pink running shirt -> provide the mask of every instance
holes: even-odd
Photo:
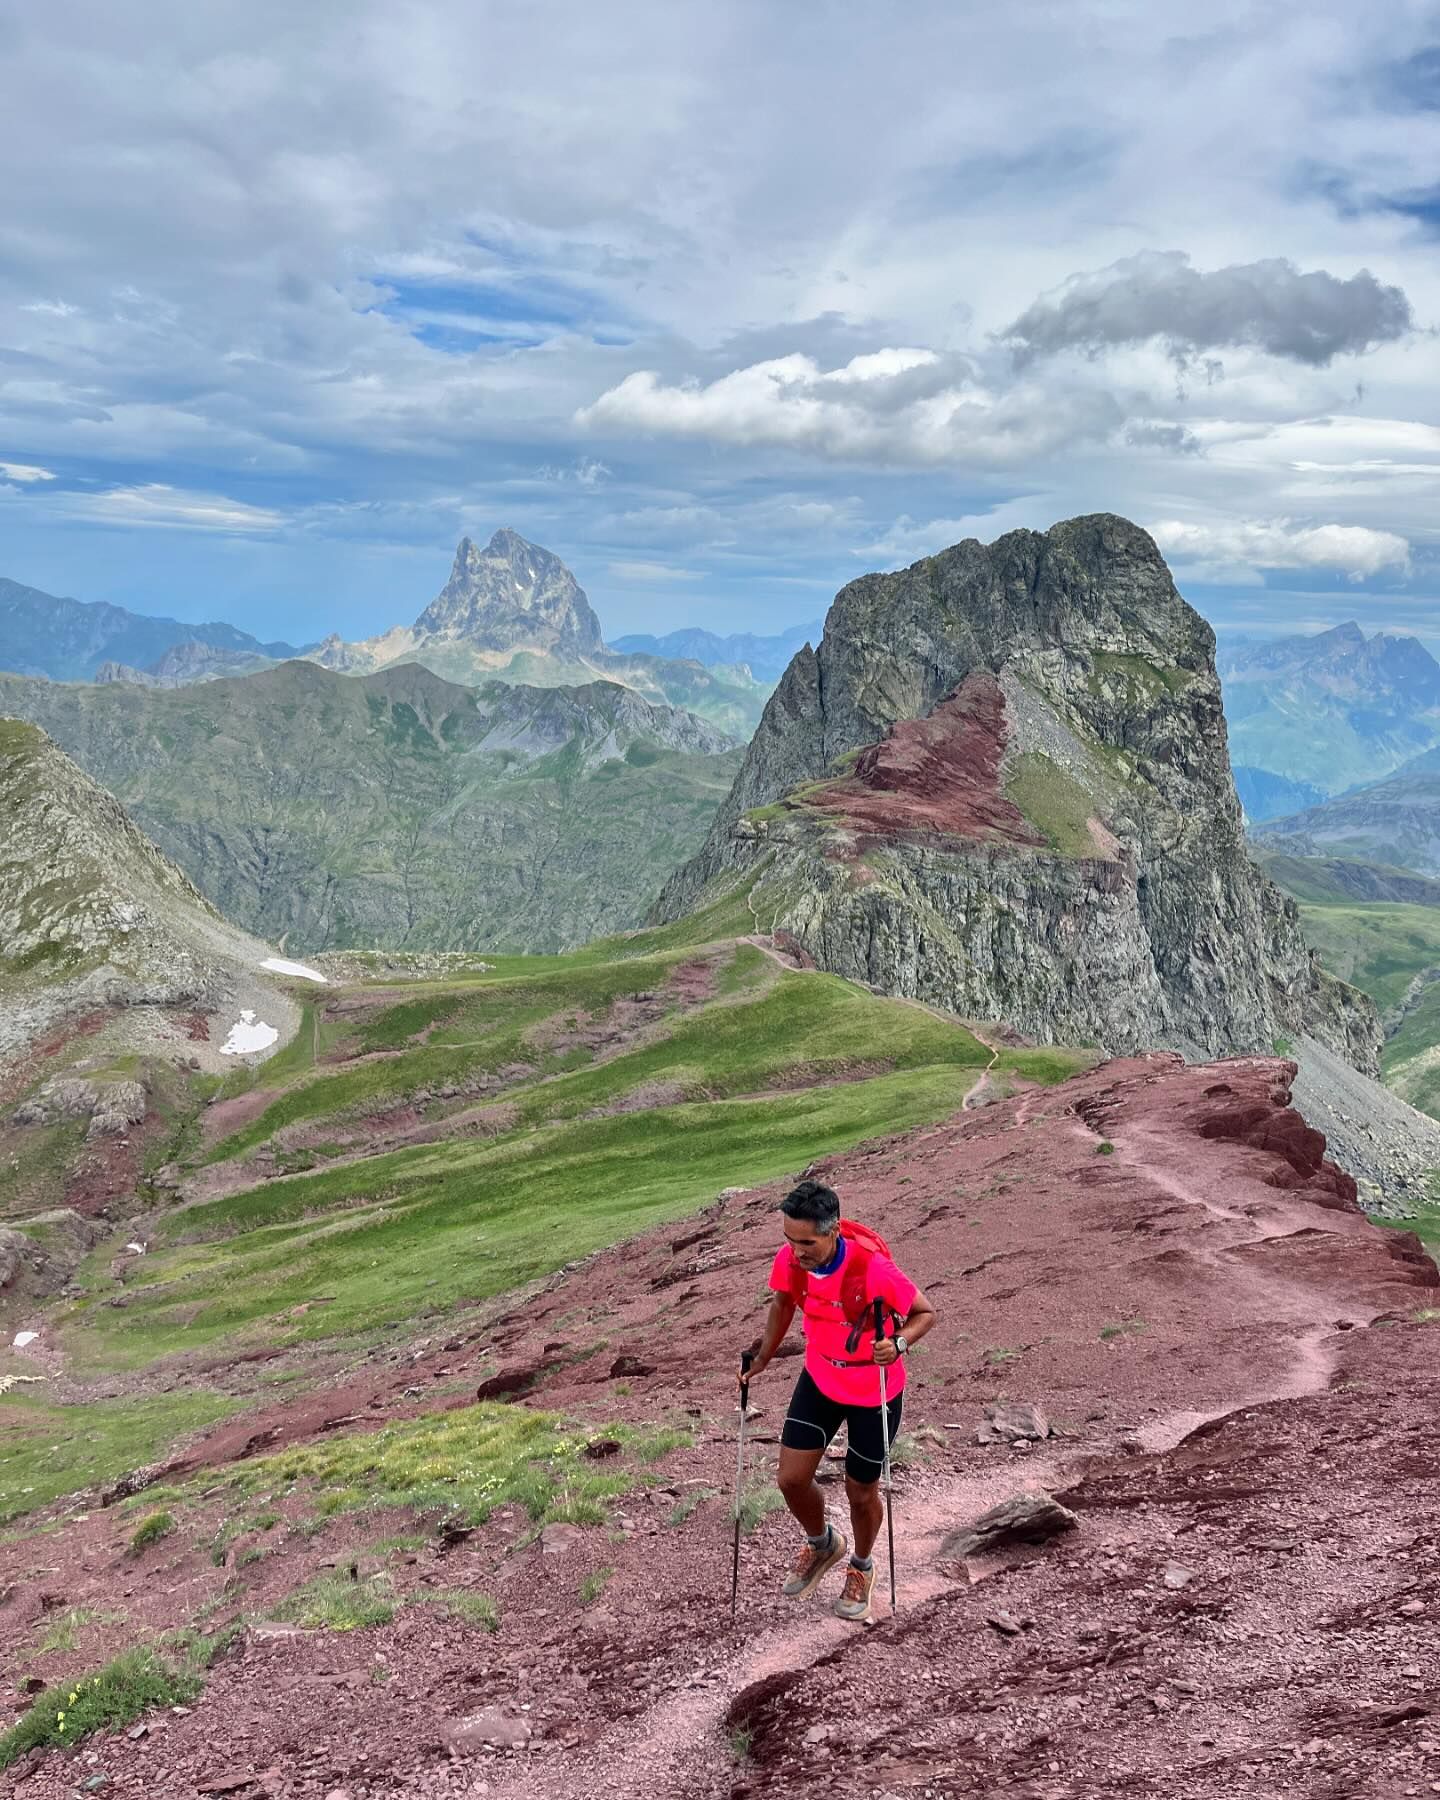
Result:
[[[842,1404],[879,1406],[879,1371],[873,1360],[873,1314],[867,1320],[855,1352],[846,1351],[846,1342],[852,1328],[843,1311],[841,1300],[842,1278],[849,1246],[834,1272],[824,1277],[807,1271],[807,1293],[803,1309],[807,1370],[822,1394]],[[903,1319],[910,1314],[918,1289],[891,1259],[875,1253],[867,1269],[866,1294],[869,1301],[879,1298]],[[772,1291],[788,1293],[794,1258],[788,1244],[782,1245],[774,1260],[768,1284]],[[886,1369],[887,1397],[893,1399],[906,1386],[905,1358],[900,1358]],[[887,1336],[893,1335],[893,1322],[887,1320]],[[836,1366],[837,1359],[848,1366]]]

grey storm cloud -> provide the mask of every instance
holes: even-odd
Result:
[[[1145,251],[1100,270],[1075,275],[1054,292],[1037,299],[1000,336],[1022,363],[1077,348],[1091,354],[1158,340],[1181,359],[1219,349],[1247,347],[1320,368],[1342,354],[1357,354],[1405,336],[1414,327],[1410,302],[1401,287],[1383,284],[1366,269],[1344,279],[1321,269],[1302,271],[1286,258],[1271,258],[1205,272],[1195,268],[1185,253]]]

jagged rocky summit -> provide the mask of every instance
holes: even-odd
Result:
[[[500,528],[482,549],[470,538],[461,539],[446,586],[409,626],[397,626],[372,638],[350,643],[333,634],[306,655],[331,671],[359,675],[414,662],[451,681],[468,685],[493,680],[538,687],[584,686],[598,679],[619,684],[650,700],[696,712],[733,735],[749,736],[769,691],[744,668],[710,667],[692,658],[618,652],[605,646],[600,622],[579,582],[559,557],[508,528]]]
[[[433,637],[464,637],[495,650],[531,647],[574,658],[603,649],[600,623],[582,588],[562,560],[506,527],[496,531],[482,552],[469,537],[460,540],[449,582],[415,622],[415,633]]]
[[[682,916],[717,887],[749,879],[761,926],[789,934],[822,968],[971,1017],[1005,1019],[1040,1042],[1092,1042],[1112,1052],[1167,1045],[1196,1054],[1273,1048],[1281,1038],[1314,1035],[1363,1071],[1374,1072],[1381,1034],[1371,1002],[1324,973],[1303,939],[1295,906],[1249,861],[1230,768],[1211,628],[1180,596],[1149,534],[1115,515],[1097,515],[1004,536],[989,547],[970,539],[900,572],[862,576],[836,596],[819,647],[800,650],[771,698],[735,783],[701,851],[670,880],[655,910],[661,921]]]

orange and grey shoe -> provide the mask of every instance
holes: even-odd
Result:
[[[844,1535],[831,1525],[829,1548],[819,1549],[806,1542],[782,1590],[785,1597],[800,1598],[809,1594],[829,1570],[848,1554],[849,1547]]]
[[[841,1618],[857,1622],[865,1621],[870,1615],[872,1593],[876,1578],[876,1568],[872,1565],[867,1571],[858,1568],[852,1563],[847,1570],[845,1584],[840,1598],[834,1603],[833,1611]]]

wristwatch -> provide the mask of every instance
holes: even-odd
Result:
[[[895,1344],[898,1355],[903,1356],[908,1352],[909,1346],[907,1338],[901,1333],[897,1333],[893,1340]]]

